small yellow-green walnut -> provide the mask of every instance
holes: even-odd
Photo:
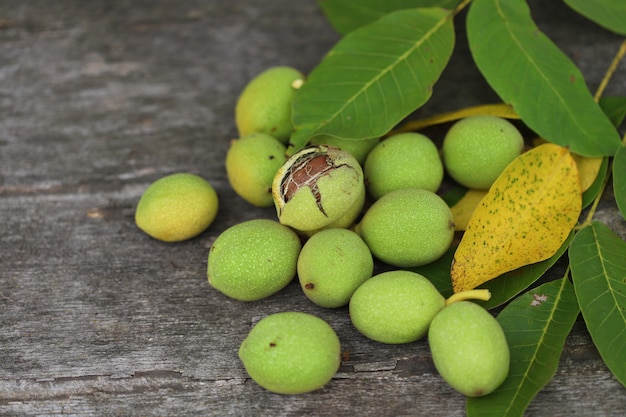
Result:
[[[252,329],[240,346],[239,357],[251,378],[260,386],[270,391],[281,394],[301,394],[321,388],[330,381],[337,371],[341,362],[341,348],[339,339],[330,325],[318,317],[300,312],[281,312],[264,317]]]
[[[295,92],[302,84],[304,76],[301,72],[293,68],[285,66],[277,66],[265,70],[250,81],[243,90],[238,99],[235,109],[235,121],[240,137],[253,133],[266,133],[276,138],[283,143],[286,144],[294,128],[292,118],[292,105]]]
[[[261,133],[253,133],[239,139],[233,140],[226,156],[226,169],[229,182],[234,191],[245,200],[258,207],[269,207],[273,205],[273,200],[271,187],[274,176],[287,159],[285,146],[272,136]]]
[[[418,340],[427,334],[430,323],[435,316],[445,305],[445,299],[428,279],[421,275],[410,271],[396,270],[381,273],[364,282],[354,293],[351,299],[349,308],[351,321],[357,330],[369,338],[382,343],[393,344],[409,343]]]
[[[359,235],[349,229],[334,228],[320,231],[307,240],[300,253],[297,266],[298,276],[301,287],[308,298],[316,304],[328,308],[334,308],[347,305],[354,291],[364,282],[372,276],[373,268],[373,258],[369,249]]]
[[[209,252],[207,271],[208,281],[211,286],[226,295],[234,299],[244,301],[253,301],[268,297],[285,287],[295,277],[297,266],[297,260],[301,247],[300,239],[293,230],[272,220],[264,219],[254,219],[232,226],[220,234],[214,242]]]
[[[434,143],[425,135],[413,132],[409,132],[389,136],[370,151],[363,168],[367,189],[371,196],[377,199],[391,191],[403,188],[421,188],[435,193],[442,183],[444,172],[443,164],[439,155],[439,151]]]
[[[432,321],[428,333],[428,339],[432,356],[436,369],[447,383],[459,392],[471,397],[487,395],[492,392],[502,384],[508,375],[510,362],[510,352],[505,335],[498,321],[485,309],[470,301],[461,301],[450,304],[440,311]]]
[[[161,178],[150,184],[141,197],[137,205],[135,215],[135,221],[138,227],[153,238],[168,242],[180,241],[192,238],[207,229],[216,217],[218,209],[218,197],[212,186],[204,179],[197,175],[189,173],[176,173]]]
[[[291,156],[277,172],[272,185],[272,194],[280,223],[284,224],[306,234],[325,228],[336,227],[350,227],[361,211],[365,198],[365,189],[362,168],[351,154],[331,146],[320,145],[307,147]]]
[[[358,139],[359,140],[341,138],[329,135],[317,135],[310,139],[309,143],[313,145],[331,145],[348,152],[362,165],[363,165],[370,151],[380,142],[380,138]]]
[[[454,235],[454,225],[451,211],[443,199],[436,194],[426,190],[414,188],[405,188],[390,192],[379,199],[367,210],[356,229],[367,244],[375,257],[384,262],[394,266],[403,267],[413,267],[427,264],[436,260],[442,256],[450,246]]]
[[[502,118],[484,115],[467,117],[455,123],[449,130],[444,139],[442,147],[442,155],[445,168],[450,176],[459,183],[471,189],[487,190],[509,164],[523,151],[524,141],[521,134],[513,124]]]

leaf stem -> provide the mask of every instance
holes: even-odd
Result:
[[[456,15],[468,5],[473,0],[465,0],[461,3],[454,9],[453,14]]]
[[[615,72],[619,64],[626,54],[626,38],[622,43],[605,74],[594,96],[594,101],[598,102],[610,80]]]
[[[469,300],[473,299],[485,301],[489,300],[491,297],[491,292],[487,289],[476,289],[472,290],[462,291],[454,294],[447,299],[446,300],[446,306],[450,305],[456,302],[461,301]]]

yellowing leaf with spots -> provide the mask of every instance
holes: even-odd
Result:
[[[589,189],[593,184],[600,170],[603,161],[603,157],[587,157],[576,154],[572,154],[577,166],[579,177],[581,184],[581,189],[583,193]],[[536,138],[532,141],[534,146],[538,146],[549,142],[542,138]]]
[[[557,145],[547,143],[534,148],[518,157],[509,165],[492,186],[472,215],[462,239],[455,253],[451,271],[454,292],[472,289],[506,272],[547,259],[557,251],[577,222],[581,211],[581,188],[576,163],[568,149]]]

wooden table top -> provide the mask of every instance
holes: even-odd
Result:
[[[228,185],[223,161],[230,140],[236,136],[233,110],[239,92],[252,77],[270,66],[289,65],[308,73],[339,38],[313,1],[266,0],[262,2],[204,0],[139,2],[119,0],[101,2],[0,0],[0,415],[414,416],[464,416],[465,398],[443,382],[434,369],[426,340],[391,347],[368,340],[352,327],[345,307],[333,310],[315,306],[302,293],[296,280],[276,295],[257,302],[241,303],[227,298],[208,286],[206,271],[207,252],[215,238],[228,227],[252,218],[275,218],[274,210],[253,208],[236,195]],[[281,311],[305,311],[326,319],[338,333],[346,356],[336,377],[321,390],[298,396],[274,395],[251,382],[237,356],[238,347],[253,323],[268,314]],[[529,406],[526,416],[622,416],[626,409],[626,390],[605,367],[582,321],[578,321],[568,339],[556,374]],[[161,243],[140,232],[134,223],[134,207],[149,183],[173,172],[192,172],[207,178],[220,194],[220,210],[214,224],[198,238],[175,244]],[[622,39],[584,20],[558,2],[531,1],[532,14],[542,29],[577,63],[594,91]],[[472,65],[460,21],[455,56],[420,116],[498,100]],[[626,238],[626,224],[608,201],[600,207],[599,217]],[[622,67],[609,85],[608,95],[626,95],[626,72]],[[552,277],[563,272],[557,263]]]

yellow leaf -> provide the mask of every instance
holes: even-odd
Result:
[[[576,162],[580,179],[582,192],[587,191],[593,184],[598,174],[603,161],[603,157],[586,157],[575,154],[571,154]],[[544,138],[536,138],[532,141],[534,146],[538,146],[545,143],[548,143]]]
[[[578,169],[582,192],[584,192],[592,186],[598,174],[603,161],[603,157],[597,157],[593,158],[581,156],[573,153],[573,157],[576,162]]]
[[[451,207],[451,210],[456,231],[464,231],[475,209],[483,198],[487,193],[487,191],[481,190],[469,190],[455,205]]]
[[[560,146],[548,143],[539,146],[521,155],[510,164],[492,186],[475,211],[456,251],[451,269],[453,288],[455,292],[469,290],[506,272],[547,259],[557,251],[577,222],[581,211],[581,190],[576,163],[568,150]]]

